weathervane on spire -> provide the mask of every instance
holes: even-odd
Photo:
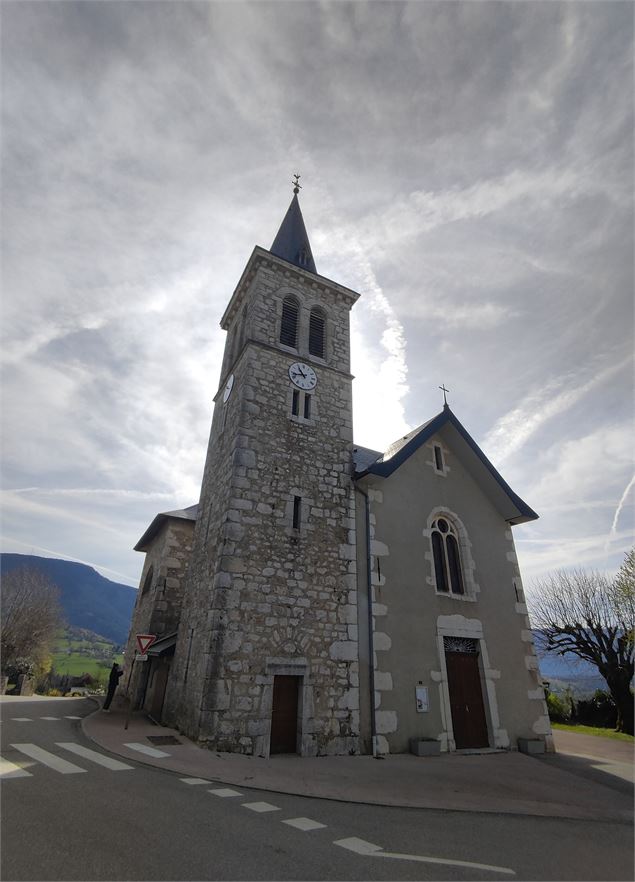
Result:
[[[443,391],[444,399],[444,407],[448,407],[446,393],[450,391],[451,390],[447,389],[444,385],[437,387]]]
[[[299,182],[299,178],[302,176],[294,172],[294,176],[295,180],[292,182],[294,186],[294,188],[293,192],[297,195],[301,186]]]

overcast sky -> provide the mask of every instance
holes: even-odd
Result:
[[[627,2],[483,2],[348,3],[4,2],[2,6],[3,398],[3,550],[80,559],[117,581],[137,584],[144,558],[131,550],[155,513],[197,502],[225,335],[217,324],[255,244],[269,249],[292,195],[291,174],[301,173],[301,204],[319,273],[361,292],[352,317],[355,441],[378,450],[441,410],[443,382],[456,415],[518,494],[541,515],[540,521],[514,529],[525,584],[555,568],[582,565],[615,572],[633,537],[633,5]]]

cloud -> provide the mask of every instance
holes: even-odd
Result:
[[[610,364],[595,372],[597,364],[587,366],[586,372],[592,374],[584,383],[574,385],[578,379],[576,375],[566,374],[548,381],[544,388],[530,392],[517,407],[500,418],[484,439],[483,446],[491,460],[501,463],[515,453],[537,432],[550,420],[563,414],[579,401],[622,371],[633,360],[631,356],[616,364]]]
[[[129,548],[156,512],[196,501],[225,339],[217,324],[254,244],[269,246],[288,204],[292,172],[302,173],[302,207],[320,273],[361,292],[352,314],[355,440],[382,449],[439,408],[438,385],[444,379],[460,418],[545,516],[518,536],[548,541],[551,536],[604,537],[619,518],[608,552],[611,566],[628,507],[618,504],[632,473],[622,439],[633,382],[621,366],[632,349],[633,134],[632,15],[628,4],[430,3],[333,4],[111,3],[7,4],[3,11],[3,408],[3,478],[11,496],[11,534],[16,539],[135,574],[141,563]],[[602,461],[600,425],[616,457]]]

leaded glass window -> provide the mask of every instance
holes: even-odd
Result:
[[[447,518],[439,517],[433,522],[431,536],[436,585],[438,591],[460,595],[465,593],[458,539],[455,527]]]

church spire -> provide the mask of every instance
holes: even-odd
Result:
[[[271,253],[295,265],[312,272],[317,273],[311,250],[298,199],[298,193],[301,186],[298,181],[300,176],[296,174],[294,182],[294,195],[278,232],[270,249]]]

